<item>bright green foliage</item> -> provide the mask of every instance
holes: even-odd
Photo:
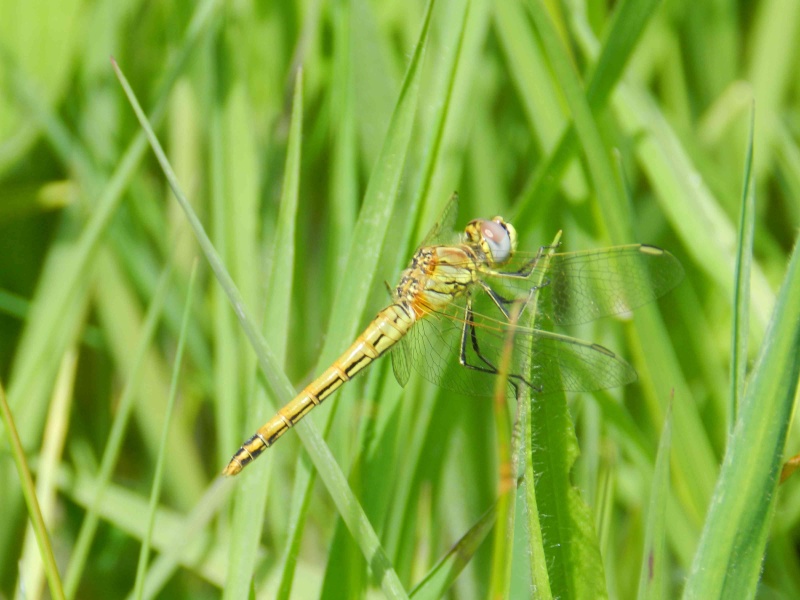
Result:
[[[800,2],[627,1],[595,2],[452,0],[144,3],[0,0],[0,377],[23,453],[0,426],[0,597],[36,598],[50,585],[52,598],[121,598],[133,594],[141,545],[148,540],[139,588],[145,598],[484,597],[492,590],[518,597],[704,598],[759,594],[800,597],[800,563],[796,558],[800,489],[796,476],[778,485],[781,463],[800,450],[800,430],[791,422],[798,393],[798,255],[789,261],[800,224],[800,48]],[[606,345],[636,367],[638,383],[593,395],[535,396],[522,407],[453,395],[415,377],[401,390],[385,357],[335,395],[232,482],[217,478],[227,459],[253,430],[344,349],[388,298],[386,293],[454,190],[460,192],[459,228],[472,218],[502,215],[515,224],[522,248],[533,252],[563,230],[561,251],[645,241],[668,249],[682,261],[687,277],[676,290],[627,319],[604,319],[567,333]],[[500,463],[517,467],[516,497],[498,497]],[[112,55],[148,118],[139,122],[111,66]],[[156,161],[142,123],[149,123],[166,154]],[[194,261],[199,265],[188,315],[183,314]],[[37,504],[47,526],[25,529]],[[157,471],[161,482],[154,510],[148,506]],[[176,377],[170,418],[171,372]]]

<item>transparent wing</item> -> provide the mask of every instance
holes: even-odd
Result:
[[[664,295],[679,283],[684,273],[680,262],[670,253],[654,246],[638,244],[594,250],[552,254],[547,268],[537,254],[516,253],[510,262],[502,267],[500,274],[482,277],[502,297],[511,300],[527,297],[532,286],[542,278],[543,286],[539,291],[538,318],[560,325],[569,325],[585,323],[602,317],[627,313]],[[527,277],[513,276],[520,273],[527,273]]]
[[[683,277],[684,273],[680,262],[668,252],[653,246],[638,244],[591,251],[556,254],[551,258],[549,269],[544,274],[546,285],[539,296],[540,314],[556,323],[565,325],[584,323],[606,316],[627,313],[662,296],[675,287]]]
[[[407,336],[400,339],[391,351],[392,366],[395,377],[401,387],[405,387],[410,376],[412,358],[410,350],[408,337]]]
[[[458,211],[458,204],[459,200],[458,193],[454,192],[446,204],[439,216],[436,222],[425,237],[420,247],[452,243],[457,240],[460,234],[454,230]]]
[[[467,395],[487,396],[494,392],[494,369],[499,363],[504,344],[509,336],[514,347],[510,381],[524,385],[526,381],[541,395],[559,390],[578,391],[592,391],[628,384],[636,379],[635,370],[626,362],[604,347],[566,336],[524,327],[514,327],[500,320],[475,312],[467,323],[464,316],[465,306],[454,303],[443,312],[431,314],[418,321],[406,337],[404,349],[398,348],[398,355],[405,353],[408,362],[424,378],[445,388]],[[524,366],[528,361],[533,369],[529,370]],[[467,367],[459,364],[462,358]]]
[[[425,378],[446,388],[470,395],[491,395],[494,383],[491,371],[498,365],[503,346],[511,328],[501,307],[509,311],[512,301],[528,298],[535,281],[544,281],[538,291],[536,323],[549,322],[560,325],[584,323],[606,316],[626,313],[661,296],[676,286],[683,276],[682,266],[670,253],[652,246],[630,245],[589,251],[553,254],[547,267],[537,254],[517,255],[499,272],[482,272],[481,277],[494,293],[496,302],[477,284],[471,292],[472,316],[467,324],[467,298],[457,298],[441,312],[432,313],[416,323],[398,350],[405,368],[405,378],[412,367]],[[513,331],[514,361],[512,372],[519,382],[522,377],[543,393],[559,390],[590,391],[623,385],[636,380],[636,373],[630,365],[603,346],[532,328],[514,327]]]

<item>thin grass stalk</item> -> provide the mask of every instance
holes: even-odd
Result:
[[[161,439],[161,443],[155,469],[149,503],[148,519],[144,537],[141,544],[134,590],[134,595],[137,600],[141,600],[143,596],[145,576],[147,567],[153,529],[160,496],[164,470],[164,465],[169,446],[169,435],[171,422],[178,390],[183,355],[187,333],[191,315],[191,310],[197,271],[196,262],[192,269],[188,287],[184,310],[184,314],[175,357],[171,382]]]
[[[35,487],[24,452],[5,393],[4,387],[0,384],[0,410],[11,447],[11,451],[21,482],[22,490],[39,547],[51,595],[58,600],[64,600],[65,596],[49,536],[36,495]]]

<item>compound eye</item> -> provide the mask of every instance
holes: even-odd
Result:
[[[504,263],[509,259],[513,250],[511,238],[506,224],[501,220],[482,220],[480,223],[480,229],[482,237],[494,263]]]

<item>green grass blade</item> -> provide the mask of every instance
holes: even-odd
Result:
[[[601,598],[606,596],[605,578],[591,512],[570,480],[573,465],[580,452],[564,394],[549,394],[543,399],[529,397],[536,394],[526,387],[522,395],[522,402],[530,402],[530,467],[526,469],[527,490],[529,527],[528,549],[530,553],[532,585],[539,597]],[[550,248],[552,253],[560,238],[560,231]],[[535,365],[529,365],[528,372],[534,373]]]
[[[541,437],[541,431],[548,426],[546,423],[533,423],[534,400],[526,388],[519,401],[519,421],[524,443],[523,448],[525,456],[524,463],[524,482],[525,506],[527,521],[527,537],[526,541],[528,554],[530,578],[530,586],[534,593],[535,600],[551,600],[554,596],[549,569],[555,566],[555,560],[545,540],[547,524],[543,522],[543,515],[538,498],[540,494],[545,495],[545,489],[538,484],[540,472],[534,458],[537,449],[534,444],[535,436]],[[551,244],[551,250],[544,256],[546,261],[560,242],[562,232],[558,231]],[[532,315],[536,312],[538,297],[534,297],[531,309]],[[531,282],[535,285],[543,285],[544,271],[538,281]],[[526,365],[526,371],[530,372],[534,365]],[[546,500],[542,506],[547,506]]]
[[[295,85],[286,162],[284,171],[282,196],[272,256],[268,287],[270,291],[265,314],[265,335],[276,352],[276,359],[283,365],[287,349],[293,275],[295,267],[295,233],[299,196],[303,110],[303,72],[299,69]],[[271,477],[265,475],[262,467],[259,471],[260,477],[251,479],[238,486],[235,504],[230,561],[224,594],[228,598],[239,598],[244,597],[254,574],[258,547],[264,520],[264,513]],[[248,431],[257,428],[269,418],[269,404],[263,390],[257,389],[246,420]],[[286,547],[285,565],[294,565],[299,551],[299,535]],[[288,569],[288,573],[293,573],[293,569]]]
[[[536,507],[547,564],[549,586],[554,597],[587,598],[606,598],[604,571],[591,512],[570,480],[570,473],[579,453],[577,442],[564,395],[551,394],[545,399],[535,399],[532,404],[531,419],[533,424],[531,446],[532,469],[535,479]]]
[[[126,80],[115,64],[115,70],[155,153],[171,187],[187,218],[210,265],[232,304],[243,329],[254,348],[261,369],[275,397],[286,403],[295,396],[295,391],[285,375],[277,364],[275,357],[247,311],[242,297],[220,259],[197,216],[183,193],[156,137]],[[305,419],[296,425],[296,429],[351,532],[361,546],[362,552],[369,558],[372,569],[387,594],[393,597],[405,597],[405,592],[380,545],[378,538],[347,484],[346,479],[318,432],[309,419]]]
[[[93,190],[98,194],[91,213],[85,224],[77,206],[71,207],[63,216],[53,247],[46,257],[31,304],[26,326],[16,351],[9,381],[8,400],[15,414],[22,440],[37,440],[40,436],[53,379],[64,351],[72,343],[75,332],[83,322],[88,298],[85,282],[91,278],[93,263],[102,238],[121,201],[125,187],[132,176],[147,147],[144,135],[139,133],[129,145],[118,161],[116,169],[102,186]],[[198,6],[175,60],[169,63],[153,115],[157,123],[163,115],[167,96],[171,85],[182,71],[185,61],[215,14],[212,8],[221,4],[216,0],[208,0]],[[14,522],[21,503],[15,486],[0,486],[0,502],[9,516],[8,521],[0,522],[0,563],[4,563],[9,542],[13,537],[4,527]],[[37,102],[33,109],[43,126],[59,123]],[[44,128],[52,142],[63,136],[60,129],[52,132]],[[179,495],[191,491],[177,485],[173,491]],[[180,470],[170,460],[170,473],[180,474]],[[0,478],[6,478],[5,468],[0,464]],[[65,165],[70,163],[70,157],[59,156]],[[80,227],[80,235],[74,234]]]
[[[215,479],[199,498],[191,511],[184,515],[162,505],[158,507],[151,545],[159,552],[147,573],[144,589],[144,597],[153,598],[178,569],[197,570],[208,580],[222,587],[229,552],[228,539],[216,537],[210,528],[210,523],[227,504],[233,485],[221,479]],[[105,492],[96,509],[101,518],[127,534],[133,539],[142,540],[145,536],[147,523],[142,517],[148,511],[148,499],[138,493],[111,482],[105,486]],[[97,480],[89,476],[74,475],[68,468],[64,468],[59,479],[60,491],[77,505],[87,509],[95,503]],[[133,598],[132,591],[128,597]]]
[[[626,0],[618,5],[603,41],[595,64],[587,78],[588,83],[586,97],[593,113],[597,114],[606,104],[646,26],[651,20],[661,0]],[[536,168],[520,195],[517,218],[524,221],[532,218],[540,205],[548,202],[558,188],[562,179],[561,175],[567,167],[577,148],[574,126],[571,122],[561,136],[556,146]],[[581,41],[594,48],[599,44],[590,35],[584,34]],[[525,89],[526,96],[538,94],[537,86],[533,85]],[[581,22],[579,32],[590,29]]]
[[[37,500],[35,487],[25,456],[23,449],[6,396],[4,388],[0,384],[0,409],[5,427],[6,435],[10,443],[13,457],[22,485],[22,490],[39,547],[50,589],[51,596],[59,600],[63,600],[65,597],[58,570],[46,526]]]
[[[70,348],[64,357],[55,385],[45,430],[37,469],[36,494],[43,517],[47,523],[56,523],[57,491],[57,478],[59,466],[64,457],[64,444],[69,432],[71,422],[70,417],[73,405],[78,352],[76,348]],[[20,565],[20,583],[31,597],[40,597],[44,584],[43,566],[35,534],[29,525],[26,532]]]
[[[137,600],[141,600],[143,596],[145,575],[147,567],[151,545],[151,538],[155,521],[155,517],[160,497],[165,459],[168,450],[171,445],[169,437],[171,422],[178,390],[184,349],[190,318],[197,269],[195,264],[190,278],[184,312],[184,316],[174,361],[172,378],[162,433],[160,450],[157,459],[150,496],[147,523],[144,537],[141,544],[136,578],[134,595]]]
[[[517,476],[521,452],[525,442],[520,430],[519,416],[515,420],[517,424],[512,435],[509,425],[509,409],[507,400],[508,378],[512,362],[513,340],[514,330],[509,328],[498,366],[498,373],[495,381],[493,403],[497,435],[499,471],[497,513],[497,525],[494,536],[492,570],[489,588],[489,596],[495,598],[506,598],[510,592],[516,515],[517,485]],[[517,326],[523,305],[517,304],[511,308],[510,325]],[[531,327],[536,312],[534,307],[527,307],[524,326]],[[520,405],[527,403],[527,399],[518,394],[516,399],[518,404],[517,415]]]
[[[625,0],[617,5],[601,41],[601,50],[588,76],[587,100],[594,111],[603,106],[621,77],[647,26],[654,18],[663,0]],[[580,33],[590,31],[589,24],[581,13],[576,24],[577,32],[584,42],[592,43],[590,34],[584,37]]]
[[[210,485],[190,512],[172,528],[164,532],[162,543],[158,544],[159,554],[148,569],[144,587],[144,597],[149,599],[159,597],[159,593],[180,568],[195,570],[205,578],[221,586],[224,584],[223,574],[226,567],[227,548],[221,540],[212,538],[209,534],[212,519],[217,516],[226,505],[230,496],[231,486],[223,480],[216,479]],[[162,519],[166,511],[162,507],[157,514],[156,536],[161,528]],[[137,514],[141,514],[145,508],[140,508]],[[132,600],[134,594],[130,594],[127,599]]]
[[[745,387],[745,379],[748,356],[748,343],[750,304],[750,291],[755,222],[755,183],[753,169],[753,144],[755,108],[753,107],[751,114],[750,138],[748,143],[741,203],[741,209],[737,245],[736,265],[734,276],[735,282],[733,304],[733,319],[731,349],[732,362],[731,371],[729,422],[729,431],[732,431],[737,419],[738,409]]]
[[[497,512],[496,506],[492,506],[436,564],[415,587],[409,597],[419,600],[434,600],[444,597],[462,570],[468,565],[496,522]]]
[[[774,515],[778,482],[790,420],[797,396],[800,377],[800,293],[800,245],[796,243],[766,336],[740,406],[738,418],[727,448],[721,472],[684,594],[685,598],[738,597],[754,597],[759,579],[767,538]]]
[[[96,531],[99,519],[98,510],[104,491],[110,480],[115,465],[121,453],[123,440],[130,418],[136,396],[135,392],[140,380],[139,371],[143,363],[145,352],[151,343],[166,297],[171,270],[168,266],[162,275],[155,294],[149,306],[142,330],[140,340],[133,352],[132,369],[121,395],[117,412],[108,437],[97,475],[94,498],[88,507],[75,543],[65,578],[64,585],[67,598],[74,598],[76,593]]]
[[[575,123],[576,134],[585,152],[589,171],[598,203],[604,218],[604,225],[612,242],[617,243],[629,242],[634,239],[630,216],[623,203],[625,196],[617,180],[607,151],[603,144],[597,124],[593,118],[578,76],[543,2],[535,0],[528,4],[529,10],[556,77],[560,83]]]
[[[670,456],[672,440],[672,427],[671,410],[668,408],[657,454],[648,508],[643,555],[641,566],[637,598],[641,600],[655,600],[671,596],[666,593],[668,580],[667,561],[667,538],[666,534],[667,502],[669,496]]]
[[[321,354],[320,365],[330,364],[342,349],[342,340],[355,339],[359,322],[363,319],[366,305],[378,265],[379,256],[375,249],[382,247],[389,228],[413,125],[416,109],[422,60],[427,41],[434,1],[430,1],[426,10],[425,19],[394,110],[379,157],[375,164],[353,234],[352,241],[344,270],[345,276],[341,281],[331,313],[331,327]],[[305,520],[315,476],[306,472],[305,466],[301,460],[298,464],[298,478],[301,483],[302,495],[294,500],[294,505],[303,507],[290,527],[295,536],[290,545],[296,545],[303,528],[300,522]],[[325,423],[325,432],[331,427],[338,405],[335,401],[328,411]],[[282,577],[281,593],[286,594],[291,580],[290,573],[285,571]],[[286,569],[292,568],[292,564],[287,560]]]

